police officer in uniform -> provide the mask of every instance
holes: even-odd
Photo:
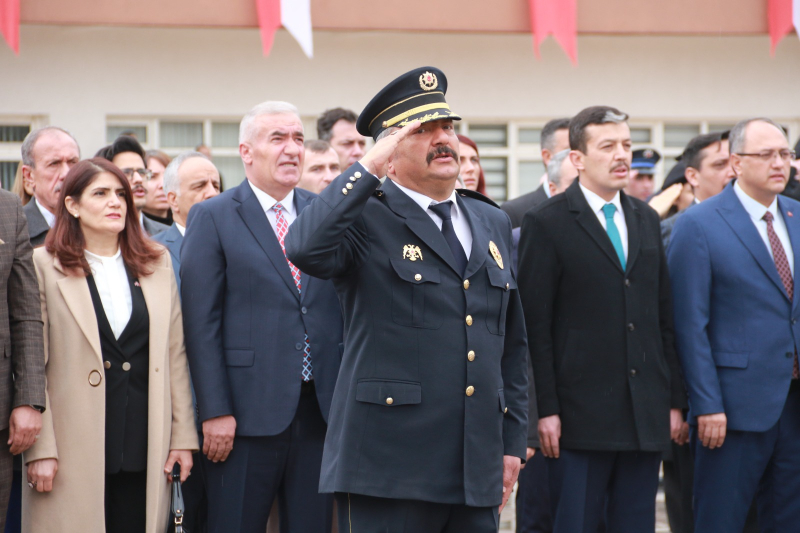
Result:
[[[378,142],[364,157],[332,182],[292,224],[285,242],[289,260],[312,276],[333,280],[342,305],[345,322],[345,350],[331,410],[319,490],[337,495],[341,532],[438,533],[447,532],[496,533],[501,504],[505,504],[526,454],[527,410],[526,335],[516,281],[511,271],[511,226],[508,216],[481,194],[454,188],[459,171],[458,145],[452,121],[459,119],[444,100],[448,81],[439,69],[424,66],[398,77],[377,94],[360,115],[356,128]],[[377,176],[389,176],[382,186]]]

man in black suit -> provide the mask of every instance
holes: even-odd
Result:
[[[285,242],[289,259],[314,276],[333,279],[345,314],[345,350],[334,398],[319,490],[336,493],[341,531],[404,533],[497,533],[499,510],[509,496],[526,452],[527,393],[526,346],[522,311],[510,262],[511,226],[507,216],[481,194],[454,189],[459,171],[458,142],[453,125],[454,115],[444,99],[448,81],[440,70],[427,66],[400,76],[375,96],[358,118],[358,131],[377,140],[375,147],[330,184],[294,223]],[[378,176],[389,176],[382,186]]]
[[[641,533],[654,530],[655,502],[661,453],[669,447],[670,437],[679,438],[686,397],[679,375],[678,360],[674,349],[669,280],[660,236],[658,215],[647,205],[620,192],[627,182],[631,159],[631,139],[626,115],[611,107],[599,106],[583,110],[570,121],[571,159],[580,177],[569,189],[526,214],[522,231],[519,281],[530,344],[540,420],[538,426],[542,452],[548,457],[555,533],[595,533],[605,512],[607,530],[616,533]]]
[[[67,130],[52,126],[47,126],[30,132],[26,137],[21,148],[23,179],[33,183],[34,187],[34,198],[24,206],[23,211],[26,216],[31,243],[34,248],[43,244],[47,233],[55,221],[55,213],[63,182],[70,169],[80,161],[80,151],[77,142]]]
[[[568,135],[569,118],[552,119],[543,127],[540,138],[542,162],[546,170],[551,159],[556,153],[569,148]],[[513,228],[520,228],[525,213],[530,209],[551,197],[551,193],[546,172],[543,178],[543,182],[538,188],[531,192],[504,203],[501,208],[509,215]]]
[[[333,498],[318,491],[322,453],[330,408],[341,360],[343,327],[341,308],[332,282],[315,278],[287,259],[284,248],[287,230],[317,195],[296,187],[303,166],[304,129],[296,107],[284,102],[265,102],[252,109],[241,121],[239,149],[247,178],[238,186],[191,207],[181,252],[181,289],[186,345],[203,433],[204,468],[207,482],[209,532],[264,533],[273,500],[278,500],[282,533],[328,533],[331,529]]]

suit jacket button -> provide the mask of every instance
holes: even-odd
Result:
[[[95,387],[99,386],[102,381],[102,377],[100,372],[96,370],[92,370],[88,376],[88,380],[91,386]]]
[[[351,190],[353,189],[353,184],[351,183],[347,183],[346,188],[346,189]]]
[[[348,194],[348,189],[346,188],[342,188],[342,192],[345,196],[346,195]]]
[[[392,397],[388,397],[386,400],[386,404],[388,405],[392,405],[393,403],[393,399]]]
[[[630,376],[632,377],[636,377],[637,373],[637,370],[635,369],[631,369],[630,372]]]
[[[111,368],[111,364],[110,361],[105,361],[104,363],[104,367],[105,369],[109,369]]]
[[[122,365],[122,369],[127,372],[128,371],[131,369],[131,364],[128,362],[124,362]]]
[[[463,287],[465,290],[469,289],[470,284],[469,280],[464,280],[463,283]]]
[[[631,283],[629,279],[625,279],[624,284],[627,288],[628,287],[632,284]]]
[[[790,352],[787,352],[785,355],[786,358],[792,358],[794,357],[794,353]]]
[[[466,394],[469,398],[470,397],[474,394],[474,390],[475,390],[473,386],[468,386],[466,390]]]
[[[302,307],[301,309],[301,313],[303,314],[307,314],[307,309],[306,307]]]
[[[349,181],[355,182],[356,180],[357,179],[353,176],[352,175],[349,179],[351,180]]]
[[[508,409],[509,408],[505,407],[503,412],[506,413],[507,413]]]
[[[303,344],[298,342],[297,344],[296,342],[296,349],[298,350],[302,350],[303,348]]]
[[[473,320],[471,316],[472,315],[467,315],[466,320],[466,322],[467,326],[471,326],[473,324]]]
[[[474,361],[475,357],[475,352],[471,350],[468,353],[468,361]]]
[[[633,323],[629,323],[627,327],[629,331],[634,331],[635,329],[635,327]]]
[[[414,277],[415,280],[417,281],[421,281],[422,279],[422,275],[420,274],[416,274]]]
[[[357,179],[360,178],[361,178],[362,174],[361,175],[360,171],[356,171],[354,174],[354,175]]]

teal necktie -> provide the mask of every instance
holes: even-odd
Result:
[[[626,262],[621,238],[613,217],[616,211],[616,205],[609,203],[604,205],[602,209],[604,213],[606,221],[606,231],[619,259],[623,272],[626,268]]]

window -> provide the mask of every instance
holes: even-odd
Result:
[[[0,184],[4,190],[11,190],[12,187],[15,180],[17,169],[20,163],[19,161],[0,161]]]
[[[147,128],[146,126],[136,125],[109,125],[106,130],[106,142],[110,144],[113,143],[116,138],[123,134],[133,135],[141,144],[148,144]]]
[[[160,145],[162,149],[171,148],[175,148],[187,150],[189,149],[193,150],[196,146],[203,143],[203,122],[160,122]]]
[[[6,125],[0,124],[0,143],[22,143],[31,130],[30,125]]]

